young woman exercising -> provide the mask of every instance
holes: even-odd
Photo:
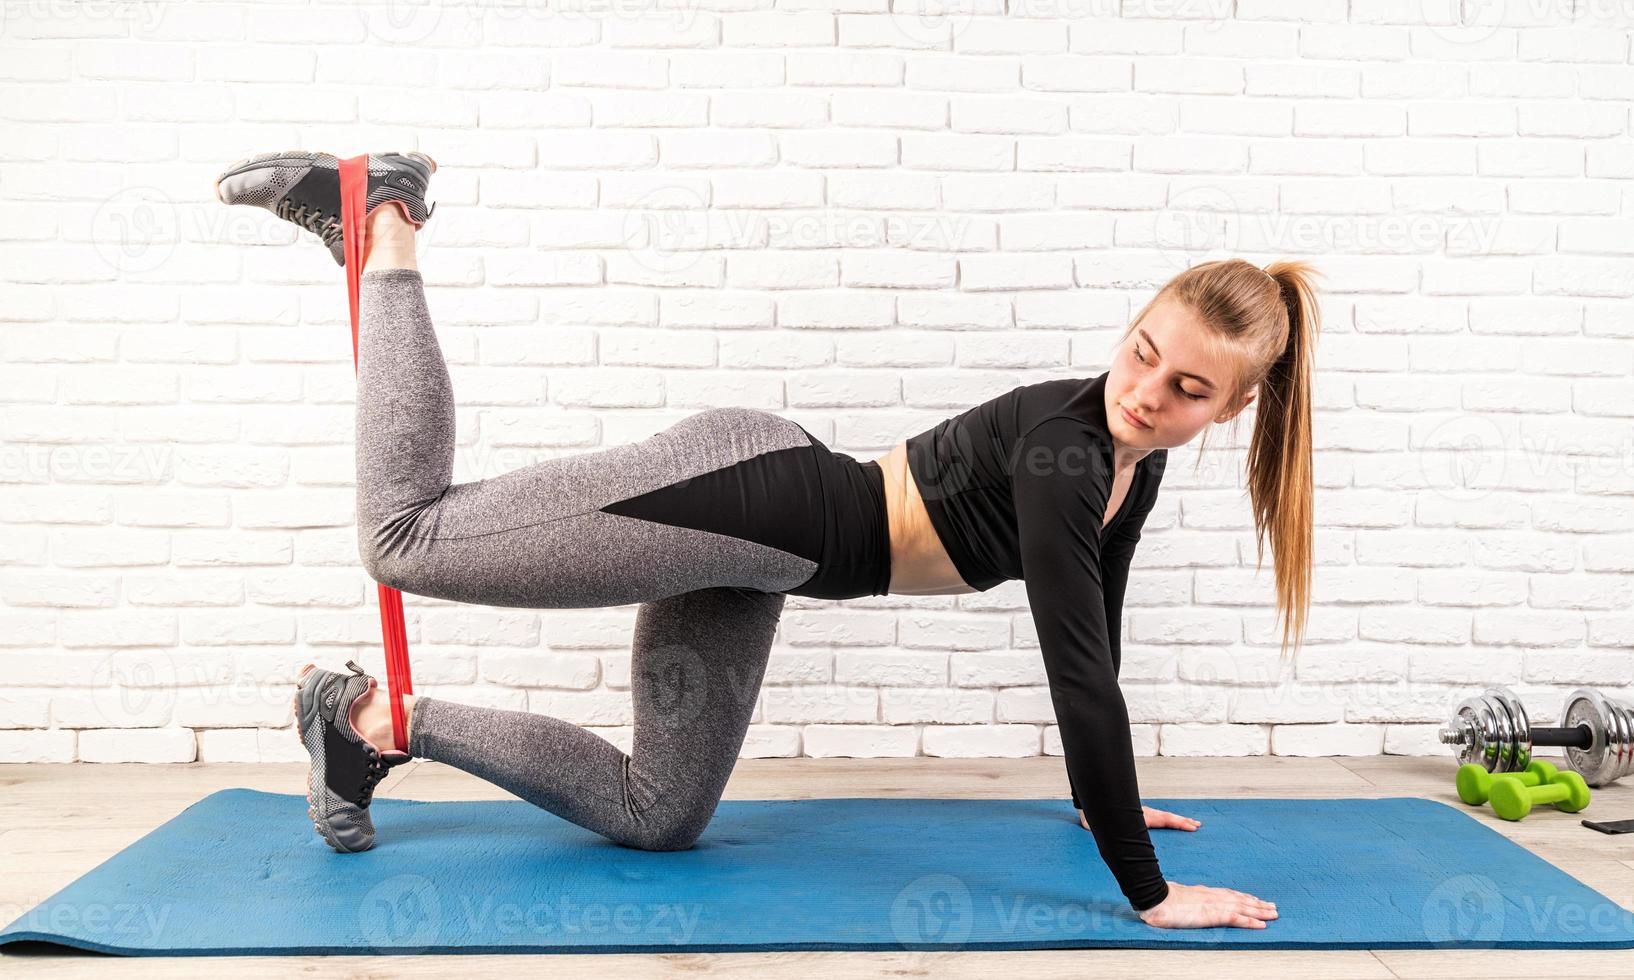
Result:
[[[1198,821],[1141,806],[1125,705],[1118,684],[1121,612],[1129,564],[1162,479],[1168,451],[1261,398],[1246,467],[1258,542],[1270,533],[1285,652],[1303,636],[1311,565],[1310,375],[1318,315],[1307,266],[1216,261],[1184,271],[1161,288],[1120,338],[1107,374],[1024,385],[945,420],[867,463],[831,451],[796,422],[744,407],[706,409],[636,443],[536,463],[486,480],[451,485],[455,404],[415,260],[414,235],[429,217],[423,197],[436,163],[421,153],[371,155],[360,307],[357,425],[357,498],[360,559],[373,578],[406,592],[468,603],[533,608],[597,607],[639,603],[630,660],[635,726],[630,754],[583,728],[549,716],[406,695],[408,754],[394,750],[388,704],[370,675],[303,668],[295,701],[298,730],[312,756],[309,796],[315,827],[336,850],[365,851],[375,840],[367,808],[375,785],[390,767],[420,756],[458,767],[620,844],[657,851],[689,848],[712,818],[741,748],[786,596],[959,595],[1022,578],[1035,623],[1078,816],[1139,917],[1156,927],[1265,926],[1276,905],[1237,890],[1165,881],[1147,831],[1157,827],[1196,830]],[[319,235],[342,266],[337,160],[325,154],[286,151],[240,160],[216,182],[218,200],[264,207]]]

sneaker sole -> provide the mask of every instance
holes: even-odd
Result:
[[[226,204],[221,194],[220,187],[221,181],[240,172],[241,168],[253,161],[259,166],[263,165],[285,163],[296,164],[309,162],[308,153],[325,151],[277,151],[282,154],[290,154],[289,158],[277,157],[257,160],[256,156],[243,158],[231,165],[213,184],[213,194],[219,203]],[[436,161],[428,154],[421,151],[412,151],[425,157],[431,164],[431,174],[435,174],[438,168]]]
[[[317,816],[312,787],[312,776],[310,770],[306,780],[306,797],[308,804],[307,812],[315,830],[331,848],[340,853],[360,853],[342,844],[337,837]],[[297,736],[304,750],[305,744],[303,717],[300,702],[300,691],[304,677],[317,667],[309,663],[302,668],[297,678],[297,691],[292,700],[292,710],[295,716]]]

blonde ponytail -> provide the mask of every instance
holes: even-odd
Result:
[[[1199,264],[1175,276],[1156,293],[1135,318],[1125,336],[1131,334],[1152,307],[1165,298],[1180,302],[1212,330],[1203,341],[1212,352],[1230,352],[1243,369],[1227,391],[1226,405],[1238,406],[1249,392],[1256,392],[1257,413],[1246,461],[1246,480],[1256,532],[1257,567],[1263,564],[1265,540],[1269,536],[1274,562],[1277,612],[1282,624],[1281,655],[1300,648],[1308,616],[1313,566],[1313,498],[1312,395],[1315,341],[1321,325],[1313,278],[1319,274],[1308,262],[1278,261],[1263,269],[1238,258]]]
[[[1283,623],[1281,653],[1286,656],[1291,641],[1296,654],[1303,638],[1309,606],[1313,565],[1313,497],[1312,394],[1315,338],[1320,326],[1317,300],[1311,280],[1316,270],[1304,262],[1275,262],[1264,270],[1276,282],[1286,314],[1287,340],[1281,353],[1269,366],[1260,385],[1257,413],[1246,461],[1248,489],[1254,513],[1257,567],[1263,564],[1264,540],[1269,533],[1273,552],[1278,611]]]

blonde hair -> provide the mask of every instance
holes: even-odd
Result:
[[[1296,655],[1304,635],[1310,599],[1313,558],[1313,490],[1311,401],[1314,343],[1320,328],[1320,315],[1312,279],[1320,273],[1306,261],[1275,262],[1262,269],[1240,258],[1200,263],[1169,280],[1145,305],[1124,334],[1125,341],[1156,303],[1169,298],[1183,305],[1210,328],[1203,342],[1221,364],[1234,364],[1239,369],[1226,385],[1226,405],[1235,405],[1247,392],[1257,390],[1257,414],[1246,461],[1248,487],[1256,530],[1257,568],[1263,565],[1265,537],[1269,534],[1273,551],[1278,613],[1282,621],[1282,655],[1286,656],[1291,641]]]

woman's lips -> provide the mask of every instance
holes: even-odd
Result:
[[[1131,425],[1137,428],[1146,429],[1152,428],[1149,424],[1143,422],[1139,419],[1131,414],[1127,409],[1120,406],[1120,410],[1122,411],[1126,421]]]

